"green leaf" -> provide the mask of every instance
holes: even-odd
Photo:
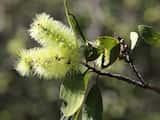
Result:
[[[137,32],[131,32],[130,35],[131,45],[131,49],[132,51],[135,47],[137,43],[139,36]]]
[[[80,36],[84,43],[85,42],[86,42],[85,36],[84,35],[77,20],[75,16],[73,16],[75,15],[71,13],[68,6],[68,0],[64,0],[64,4],[66,16],[69,24],[73,31],[74,31],[75,35],[77,35],[77,37]]]
[[[90,43],[86,46],[85,46],[84,50],[85,48],[84,52],[85,58],[87,61],[92,61],[97,59],[100,55],[99,49],[95,47],[93,47]]]
[[[63,112],[64,116],[71,116],[77,112],[80,108],[84,100],[86,91],[88,84],[89,80],[89,76],[87,73],[85,76],[80,72],[74,71],[72,72],[67,74],[67,75],[62,85],[61,84],[60,93],[60,98],[63,102],[62,106],[61,107],[61,111]]]
[[[119,40],[115,38],[108,36],[104,36],[100,37],[97,39],[98,45],[99,50],[105,54],[103,55],[102,55],[98,62],[103,62],[101,63],[106,65],[104,66],[108,66],[112,64],[116,61],[119,56],[120,51],[120,47]],[[104,61],[103,59],[104,56]],[[102,61],[101,59],[102,57]]]
[[[138,28],[139,33],[141,38],[147,43],[151,45],[160,46],[160,32],[158,32],[154,30],[153,29],[151,26],[143,25],[139,25]]]
[[[90,91],[87,97],[86,102],[83,106],[82,113],[82,120],[102,120],[103,107],[102,98],[100,90],[97,85],[94,85]]]

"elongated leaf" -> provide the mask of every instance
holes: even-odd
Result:
[[[102,36],[104,37],[100,37],[96,40],[98,41],[98,46],[100,51],[103,51],[104,55],[101,55],[101,58],[97,61],[99,62],[98,65],[101,61],[103,65],[107,67],[108,66],[115,62],[116,60],[119,56],[120,51],[120,47],[119,40],[109,36]],[[104,56],[104,60],[103,58]]]
[[[143,38],[146,43],[157,46],[160,46],[160,32],[158,32],[154,30],[153,29],[151,26],[143,25],[139,25],[138,28],[139,33],[141,38]]]
[[[61,108],[62,113],[63,111],[64,116],[71,116],[78,111],[82,104],[85,96],[86,90],[88,85],[89,77],[87,75],[83,76],[81,72],[75,72],[74,70],[74,72],[67,74],[67,75],[62,85],[61,84],[60,95],[60,99],[63,100],[63,104],[64,103]]]
[[[84,43],[85,42],[86,42],[85,36],[84,35],[77,20],[75,16],[70,12],[68,5],[68,0],[64,0],[64,3],[66,15],[68,22],[73,31],[74,31],[75,35],[77,35],[77,37],[80,36]]]
[[[87,97],[86,102],[83,107],[82,112],[82,120],[102,120],[102,114],[103,110],[102,99],[101,93],[97,85],[94,85],[90,91]]]
[[[71,12],[69,15],[70,22],[72,26],[72,28],[74,32],[78,37],[79,35],[81,39],[85,42],[86,42],[85,36],[84,35],[81,29],[77,19],[76,18]]]
[[[131,45],[131,49],[132,51],[135,47],[139,37],[137,32],[131,32],[130,35]]]

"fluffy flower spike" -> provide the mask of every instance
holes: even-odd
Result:
[[[41,13],[43,14],[38,14],[31,25],[29,32],[32,38],[34,39],[43,46],[51,46],[64,45],[68,47],[76,47],[77,45],[76,37],[72,31],[71,29],[64,25],[60,22],[56,20],[55,20],[45,13]]]
[[[56,78],[60,78],[65,77],[66,73],[71,70],[75,69],[76,71],[79,61],[78,56],[77,58],[77,53],[73,51],[70,53],[72,51],[67,50],[67,48],[51,47],[46,47],[48,48],[32,49],[24,51],[21,55],[21,58],[19,63],[17,66],[17,70],[23,75],[28,75],[29,73],[29,71],[34,71],[34,74],[38,75],[39,77],[43,77],[47,79]]]
[[[24,76],[33,73],[41,77],[48,79],[55,78],[63,78],[69,72],[73,70],[75,71],[79,69],[80,59],[79,46],[78,48],[77,40],[73,33],[71,29],[68,28],[61,23],[57,21],[52,19],[49,15],[48,15],[44,13],[37,15],[36,18],[32,24],[30,30],[29,29],[30,34],[36,41],[42,45],[42,48],[35,48],[27,50],[22,51],[20,55],[20,59],[18,64],[17,65],[16,69],[20,74]]]
[[[28,76],[30,74],[31,68],[32,59],[30,53],[29,55],[28,51],[23,50],[22,52],[21,50],[20,56],[20,60],[16,67],[16,70],[23,76]]]

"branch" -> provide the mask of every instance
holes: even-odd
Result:
[[[87,68],[100,75],[105,76],[111,77],[121,81],[128,82],[126,83],[132,84],[136,86],[140,86],[139,87],[153,91],[159,94],[160,94],[160,88],[151,84],[147,83],[145,83],[145,84],[140,81],[135,80],[128,77],[124,76],[120,74],[110,73],[112,72],[106,72],[108,71],[105,72],[98,70],[97,69],[93,67],[88,64],[84,63],[82,63],[83,65],[87,67]]]
[[[142,76],[138,70],[137,69],[134,63],[133,62],[132,57],[131,59],[130,55],[127,55],[126,57],[126,61],[130,66],[135,73],[139,80],[142,84],[145,84],[145,82]]]

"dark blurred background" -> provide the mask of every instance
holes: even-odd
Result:
[[[64,13],[63,0],[0,0],[0,120],[59,120],[60,113],[59,110],[59,102],[58,98],[59,90],[59,82],[55,80],[41,80],[36,77],[21,77],[14,69],[19,50],[23,48],[29,48],[37,46],[38,44],[29,38],[27,31],[33,19],[37,13],[46,12],[56,19],[61,21],[67,24],[65,15]],[[114,32],[124,37],[129,41],[129,32],[136,30],[137,24],[144,24],[151,25],[155,28],[160,31],[160,0],[71,0],[71,7],[77,18],[86,36],[90,40],[95,40],[98,35],[113,35]],[[104,110],[104,120],[160,120],[160,95],[150,91],[146,90],[109,78],[101,78],[99,82],[103,96]],[[140,41],[138,47],[134,50],[133,55],[136,65],[141,73],[142,73],[146,81],[153,83],[160,86],[160,48],[147,45],[142,41]],[[135,78],[132,71],[123,61],[117,61],[113,66],[108,69],[111,71],[124,74],[129,76]]]

